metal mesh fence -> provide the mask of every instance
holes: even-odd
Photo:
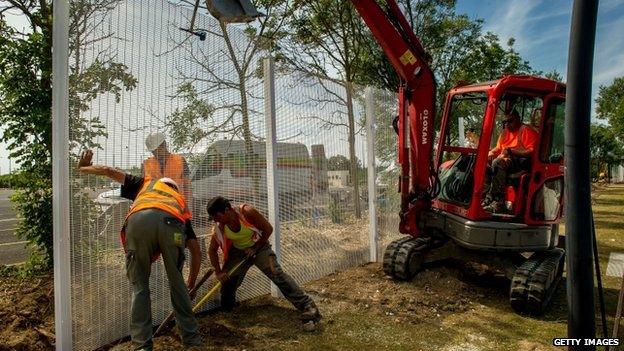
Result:
[[[376,90],[374,94],[374,115],[375,125],[374,140],[375,148],[374,152],[376,163],[376,191],[377,199],[376,208],[378,241],[380,245],[378,253],[378,260],[382,257],[384,248],[392,241],[400,237],[399,226],[400,195],[398,191],[398,182],[400,174],[400,166],[398,162],[397,136],[392,124],[393,119],[398,115],[398,100],[395,92]]]
[[[347,85],[303,76],[296,72],[276,77],[276,90],[277,162],[277,173],[280,204],[279,219],[281,227],[281,245],[283,266],[297,281],[302,282],[321,277],[337,270],[363,263],[368,261],[368,223],[366,193],[366,171],[361,162],[365,160],[364,113],[361,90],[351,87],[354,97],[353,101],[347,98]],[[355,178],[350,170],[350,152],[359,160]],[[349,116],[354,119],[352,124],[354,137],[350,150],[349,133]]]
[[[163,133],[168,151],[184,157],[184,165],[161,172],[181,174],[186,179],[195,229],[202,248],[202,271],[207,268],[206,250],[211,228],[205,214],[205,203],[214,195],[224,195],[235,203],[248,202],[268,217],[266,149],[264,81],[260,74],[263,50],[249,50],[255,44],[241,28],[228,26],[226,30],[210,17],[198,14],[195,25],[206,32],[206,40],[201,40],[179,29],[188,26],[193,11],[162,0],[112,1],[71,1],[69,118],[70,126],[70,160],[75,161],[82,150],[90,148],[95,150],[94,163],[116,167],[135,175],[141,175],[153,167],[146,139],[158,139],[155,133]],[[395,94],[375,93],[376,147],[377,170],[366,169],[364,89],[337,82],[308,77],[298,72],[280,72],[275,81],[277,160],[275,170],[279,208],[281,264],[300,283],[369,261],[367,172],[377,171],[377,215],[383,247],[396,232],[398,201],[395,188],[398,171],[395,159],[396,140],[389,124],[396,113]],[[131,202],[120,197],[119,186],[101,177],[80,175],[72,167],[69,178],[71,193],[70,214],[71,308],[74,349],[93,349],[128,335],[131,290],[124,272],[124,256],[118,236]],[[153,322],[158,324],[171,309],[167,279],[160,259],[152,267],[150,282]],[[238,294],[240,300],[270,292],[270,282],[257,269],[252,268]],[[348,164],[353,155],[357,158],[356,177]],[[199,297],[215,282],[210,282],[198,292]],[[350,143],[350,115],[353,138]],[[205,308],[217,306],[212,300]]]

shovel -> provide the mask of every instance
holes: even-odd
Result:
[[[222,284],[219,280],[216,285],[204,295],[200,301],[193,307],[193,313],[197,313],[202,306],[220,290]],[[252,258],[256,256],[255,255],[247,257],[237,264],[228,272],[228,276],[232,275],[244,264]]]
[[[214,271],[213,269],[209,269],[202,277],[194,287],[189,291],[189,295],[193,295],[208,279],[213,273]],[[164,321],[163,321],[155,332],[153,336],[155,337],[155,336],[159,335],[159,333],[163,331],[164,327],[171,321],[174,316],[174,311],[171,311]]]

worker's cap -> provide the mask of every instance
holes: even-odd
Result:
[[[209,200],[206,207],[207,212],[210,220],[214,220],[214,216],[221,212],[223,212],[228,209],[232,207],[230,200],[229,200],[222,196],[216,196]]]
[[[158,148],[165,140],[165,136],[163,133],[159,132],[154,132],[156,133],[151,133],[146,137],[145,144],[148,150],[148,151],[152,152]]]
[[[160,178],[159,181],[168,185],[173,188],[177,191],[179,190],[178,184],[173,179],[166,177],[162,177],[164,178]]]

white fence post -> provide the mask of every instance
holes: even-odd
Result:
[[[71,286],[70,237],[69,205],[70,201],[69,176],[69,147],[68,94],[69,82],[68,78],[69,34],[69,5],[67,0],[54,1],[53,18],[53,88],[52,121],[53,201],[53,237],[55,324],[56,350],[72,350]]]
[[[366,121],[367,156],[368,193],[369,215],[369,229],[370,251],[370,262],[377,262],[378,258],[378,238],[376,209],[377,205],[376,192],[376,186],[375,151],[375,116],[374,91],[372,87],[367,87],[365,91],[365,99],[366,103],[365,107]]]
[[[276,123],[275,87],[274,66],[273,57],[268,57],[264,59],[264,98],[266,129],[266,157],[267,179],[267,192],[269,221],[273,226],[274,230],[270,240],[277,259],[281,259],[280,236],[279,209],[279,195],[277,167],[277,146]],[[272,295],[277,297],[281,295],[275,284],[271,283],[271,291]]]

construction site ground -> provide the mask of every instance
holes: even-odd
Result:
[[[231,313],[216,312],[200,317],[200,328],[204,338],[204,350],[432,350],[455,351],[503,350],[516,351],[557,350],[551,345],[553,337],[566,337],[567,321],[565,282],[561,284],[548,312],[540,317],[520,316],[513,312],[508,303],[508,281],[481,266],[468,265],[460,262],[449,262],[422,272],[409,282],[395,282],[384,276],[380,263],[369,264],[339,272],[304,285],[305,289],[314,296],[324,317],[319,330],[305,333],[298,320],[298,313],[284,300],[265,296],[244,302]],[[53,287],[51,275],[46,274],[26,279],[7,277],[0,279],[0,326],[0,350],[36,350],[51,349],[54,342]],[[624,220],[624,185],[611,185],[606,187],[598,186],[594,193],[594,207],[605,293],[609,331],[612,327],[621,279],[605,275],[610,252],[624,252]],[[181,350],[180,342],[170,333],[155,339],[155,350]],[[131,350],[128,342],[113,346],[113,350]],[[600,336],[601,325],[597,317],[597,324]]]

